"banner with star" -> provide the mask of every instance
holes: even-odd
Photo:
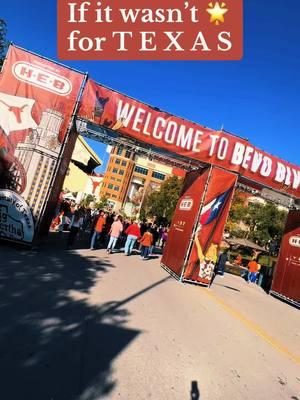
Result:
[[[213,167],[209,178],[207,189],[199,217],[198,224],[192,248],[190,253],[188,262],[184,274],[184,279],[197,282],[208,285],[211,280],[214,266],[217,262],[219,250],[219,246],[222,240],[224,229],[227,219],[237,179],[237,175],[215,167]]]

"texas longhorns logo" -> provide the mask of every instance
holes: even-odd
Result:
[[[7,103],[2,100],[0,100],[0,102],[6,106],[10,112],[13,112],[18,123],[22,123],[21,114],[23,112],[24,108],[28,106],[28,104],[23,105],[22,107],[12,106],[8,105]]]
[[[10,132],[28,129],[37,129],[37,124],[34,120],[31,115],[35,100],[17,96],[13,96],[5,93],[0,92],[0,126],[7,136],[11,133]]]

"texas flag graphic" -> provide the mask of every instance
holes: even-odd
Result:
[[[0,126],[7,136],[12,131],[24,130],[29,128],[34,129],[38,126],[33,119],[31,114],[32,110],[35,100],[16,96],[9,95],[4,93],[0,92]]]
[[[232,190],[232,188],[230,188],[230,189],[223,193],[218,196],[206,205],[203,208],[201,212],[200,219],[200,224],[203,225],[208,225],[218,217]]]

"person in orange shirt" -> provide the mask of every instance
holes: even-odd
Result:
[[[143,260],[147,259],[149,254],[150,248],[153,242],[153,236],[149,227],[142,237],[140,241],[141,246],[142,244],[141,251],[141,257]]]
[[[242,256],[239,254],[238,254],[235,260],[235,264],[239,266],[242,264]]]
[[[106,221],[105,215],[104,212],[101,212],[97,220],[94,228],[94,232],[91,240],[91,244],[90,248],[91,250],[95,250],[95,243],[101,234],[104,228]]]
[[[248,263],[248,282],[254,283],[256,282],[257,272],[258,274],[259,265],[256,260],[253,260]]]

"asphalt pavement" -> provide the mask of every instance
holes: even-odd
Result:
[[[0,357],[0,399],[51,400],[139,399],[172,400],[199,399],[203,400],[270,399],[300,400],[300,310],[268,295],[255,285],[249,284],[237,276],[226,274],[224,278],[217,277],[211,289],[179,283],[160,267],[159,255],[147,261],[141,260],[138,255],[127,257],[122,253],[108,255],[104,250],[91,251],[83,248],[68,251],[60,244],[50,242],[39,251],[28,251],[0,245],[0,286],[1,290],[0,313]]]

